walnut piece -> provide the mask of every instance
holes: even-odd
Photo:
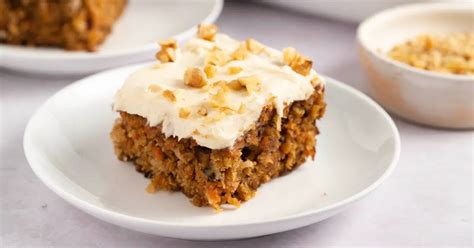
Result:
[[[232,59],[237,60],[243,60],[247,57],[248,51],[247,47],[245,42],[241,42],[239,46],[231,55]]]
[[[295,60],[289,66],[296,72],[304,76],[310,75],[309,74],[311,70],[313,62],[307,58],[303,56],[302,56]]]
[[[198,30],[197,34],[199,38],[211,41],[213,41],[215,36],[216,35],[218,31],[218,27],[216,25],[212,24],[201,24],[199,25],[198,26]]]
[[[245,76],[247,77],[242,77],[238,79],[238,81],[241,85],[245,87],[248,93],[250,94],[254,92],[257,92],[261,90],[261,83],[260,79],[256,76]]]
[[[226,103],[225,90],[221,88],[220,87],[217,91],[217,93],[211,96],[211,107],[216,108],[220,107],[225,106]]]
[[[172,38],[169,39],[160,41],[159,44],[161,48],[161,50],[160,51],[156,53],[155,57],[162,63],[173,62],[176,60],[176,55],[175,50],[177,46],[176,40]]]
[[[220,66],[222,66],[229,62],[231,59],[231,57],[226,53],[220,49],[216,47],[213,50],[209,51],[205,59],[205,64]]]
[[[215,75],[217,71],[216,67],[212,65],[205,65],[204,67],[204,71],[208,79],[213,78]]]
[[[191,111],[187,108],[180,108],[179,113],[179,117],[183,119],[184,119],[188,118],[191,113]]]
[[[295,48],[289,47],[284,49],[283,50],[283,62],[288,65],[296,72],[304,76],[306,76],[310,73],[312,66],[313,62],[306,57],[300,54]]]
[[[155,54],[156,59],[163,63],[173,62],[176,60],[176,56],[175,51],[173,48],[169,47],[162,49],[158,52]]]
[[[198,109],[197,113],[202,116],[207,116],[208,112],[206,107],[202,106]]]
[[[196,67],[192,67],[194,68],[189,68],[185,71],[184,78],[184,83],[189,86],[192,87],[197,88],[201,88],[207,84],[207,80],[206,75],[202,70]]]
[[[177,44],[175,39],[173,38],[168,38],[170,39],[164,40],[159,41],[159,46],[160,44],[161,48],[171,48],[175,49],[177,48]]]
[[[296,49],[292,47],[288,47],[283,49],[283,62],[288,65],[294,60],[298,58],[300,56]]]
[[[234,80],[233,80],[227,84],[229,88],[231,88],[233,90],[238,91],[244,88],[244,86],[240,83],[238,79]]]
[[[173,92],[169,90],[164,90],[162,94],[165,98],[172,102],[176,102],[176,98]]]
[[[241,67],[237,66],[233,66],[228,68],[228,73],[232,75],[233,75],[237,74],[243,70]]]
[[[214,87],[218,87],[224,91],[225,92],[229,92],[230,90],[230,89],[227,84],[227,82],[223,80],[218,80],[220,81],[214,82],[212,86]]]
[[[250,38],[245,41],[246,42],[246,46],[249,51],[255,53],[261,53],[264,49],[264,45],[255,40]]]

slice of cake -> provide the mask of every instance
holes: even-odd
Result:
[[[112,30],[112,26],[123,10],[126,4],[126,0],[18,0],[0,0],[0,42],[3,43],[32,46],[50,46],[61,47],[67,50],[81,50],[94,51]]]
[[[312,61],[298,53],[294,48],[287,48],[280,52],[251,39],[240,42],[222,34],[217,34],[217,26],[209,24],[198,26],[198,37],[191,40],[180,49],[173,39],[160,42],[161,49],[156,56],[161,63],[143,68],[130,75],[115,97],[114,110],[120,112],[111,134],[116,154],[120,160],[133,161],[137,170],[152,180],[146,191],[167,190],[181,190],[196,206],[211,206],[218,210],[223,203],[237,206],[253,197],[258,187],[263,183],[295,169],[309,157],[315,157],[316,136],[319,132],[315,121],[324,115],[325,105],[323,101],[324,85],[312,68]]]

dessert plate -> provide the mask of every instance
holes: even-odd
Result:
[[[24,136],[24,149],[27,159],[36,175],[53,191],[72,205],[102,220],[127,228],[143,232],[182,239],[213,240],[247,238],[280,232],[312,224],[336,214],[377,188],[391,173],[396,165],[400,150],[400,141],[397,129],[389,115],[371,99],[353,88],[330,78],[326,78],[327,113],[320,124],[321,134],[318,139],[317,156],[315,161],[309,161],[290,174],[275,179],[260,187],[255,197],[237,209],[227,209],[217,214],[210,208],[193,206],[183,194],[178,192],[161,192],[149,195],[145,190],[149,180],[137,173],[131,164],[120,161],[115,157],[109,135],[114,120],[118,115],[111,110],[113,96],[128,75],[145,64],[141,64],[107,71],[83,79],[61,90],[40,107],[28,123]]]
[[[94,72],[118,66],[152,59],[154,52],[158,50],[157,40],[174,37],[179,41],[187,39],[195,33],[196,26],[200,23],[210,23],[215,21],[221,12],[223,5],[223,0],[202,0],[198,1],[176,0],[171,1],[167,0],[129,0],[125,11],[115,24],[112,32],[96,52],[75,52],[67,51],[57,48],[33,48],[4,44],[0,44],[0,67],[27,72],[49,74],[81,74]]]

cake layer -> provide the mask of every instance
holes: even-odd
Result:
[[[316,89],[308,99],[294,102],[286,107],[283,112],[283,117],[279,123],[280,118],[274,105],[265,106],[253,127],[242,135],[231,149],[215,150],[200,146],[191,138],[179,140],[175,137],[165,137],[162,131],[162,126],[149,126],[145,118],[123,112],[115,124],[111,136],[115,146],[115,151],[119,159],[127,161],[133,161],[138,171],[144,173],[145,177],[152,178],[147,190],[151,192],[158,190],[180,190],[191,199],[192,203],[198,206],[211,206],[217,209],[223,204],[230,204],[238,206],[242,201],[246,201],[253,197],[258,187],[269,180],[292,170],[303,163],[308,156],[315,156],[316,136],[319,132],[316,126],[316,120],[324,114],[325,106],[323,99],[324,88],[316,85]]]
[[[310,60],[301,59],[302,63],[310,63],[305,65],[285,63],[284,53],[265,46],[251,39],[241,42],[222,34],[217,34],[209,38],[204,34],[197,38],[192,39],[180,49],[171,41],[162,42],[162,50],[158,55],[165,63],[148,66],[132,74],[117,93],[115,99],[114,110],[140,116],[147,120],[149,126],[161,125],[161,131],[165,136],[180,139],[192,138],[198,145],[212,149],[220,149],[232,147],[240,136],[252,128],[260,116],[264,107],[270,104],[274,106],[278,118],[277,122],[280,123],[284,108],[293,102],[308,99],[314,92],[314,87],[322,83],[311,68]],[[289,49],[286,56],[296,55],[296,51]],[[198,84],[194,85],[186,84],[186,80]]]

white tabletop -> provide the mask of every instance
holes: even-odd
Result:
[[[51,77],[25,74],[0,70],[0,229],[0,246],[9,247],[42,246],[63,247],[261,247],[370,246],[416,246],[424,245],[447,246],[472,246],[472,172],[474,148],[474,132],[443,130],[422,127],[394,118],[401,135],[402,145],[401,157],[398,166],[392,176],[374,193],[343,213],[322,222],[303,228],[279,234],[246,240],[209,243],[177,240],[135,232],[106,223],[84,213],[68,204],[48,189],[33,173],[26,161],[22,147],[22,137],[26,123],[37,107],[55,92],[80,77]],[[221,30],[239,38],[251,37],[275,47],[280,48],[291,45],[315,60],[315,68],[321,72],[364,91],[365,78],[359,65],[355,43],[355,25],[248,3],[227,3],[218,22]]]

